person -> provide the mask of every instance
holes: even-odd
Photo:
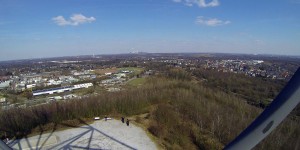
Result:
[[[125,119],[126,118],[122,117],[121,118],[122,123],[124,123]]]
[[[105,116],[105,121],[107,121],[107,116]]]
[[[128,118],[126,122],[127,126],[129,126],[129,122]]]

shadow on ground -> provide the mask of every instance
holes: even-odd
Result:
[[[32,136],[29,140],[29,137],[25,137],[22,139],[17,139],[9,143],[8,145],[14,149],[19,149],[21,150],[26,149],[30,150],[43,149],[62,149],[66,150],[73,149],[91,149],[89,150],[97,149],[101,149],[100,147],[98,148],[93,148],[91,144],[93,139],[93,136],[97,133],[102,135],[116,143],[117,143],[126,149],[130,149],[134,150],[137,149],[133,147],[121,141],[121,140],[111,136],[100,130],[95,128],[87,123],[81,119],[78,119],[79,122],[84,125],[80,126],[80,127],[62,123],[59,124],[66,127],[78,128],[83,129],[81,133],[76,135],[77,134],[74,135],[70,138],[66,139],[62,139],[59,141],[57,141],[56,136],[53,135],[56,130],[57,124],[52,129],[51,133],[43,134],[43,131],[40,132],[37,138],[32,139]],[[74,142],[84,136],[89,136],[88,141],[86,146],[77,146]]]

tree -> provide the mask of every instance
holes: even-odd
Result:
[[[22,96],[28,98],[26,99],[31,99],[33,96],[32,91],[28,89],[26,89],[22,94]]]
[[[12,72],[8,72],[4,75],[7,76],[12,76],[13,75]]]

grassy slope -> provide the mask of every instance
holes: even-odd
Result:
[[[146,78],[136,78],[132,80],[127,83],[128,85],[135,86],[143,85],[146,81]]]

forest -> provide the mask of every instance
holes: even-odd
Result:
[[[272,99],[278,94],[285,84],[283,81],[269,80],[261,78],[250,78],[239,75],[222,73],[206,70],[200,70],[189,71],[177,68],[165,68],[164,71],[147,78],[144,84],[138,87],[129,87],[124,90],[115,93],[103,92],[101,94],[83,99],[77,99],[61,102],[55,102],[43,105],[27,108],[18,108],[6,110],[2,110],[0,114],[0,133],[2,138],[5,136],[20,138],[28,135],[35,131],[42,130],[47,130],[56,125],[67,121],[72,123],[72,120],[92,118],[96,116],[104,117],[108,115],[117,118],[124,116],[131,117],[135,123],[140,125],[147,130],[162,149],[221,149],[232,140],[259,115],[268,104],[264,101]],[[254,149],[294,149],[299,143],[300,130],[299,125],[300,121],[299,116],[292,114],[265,139]],[[77,121],[73,121],[75,127]]]

